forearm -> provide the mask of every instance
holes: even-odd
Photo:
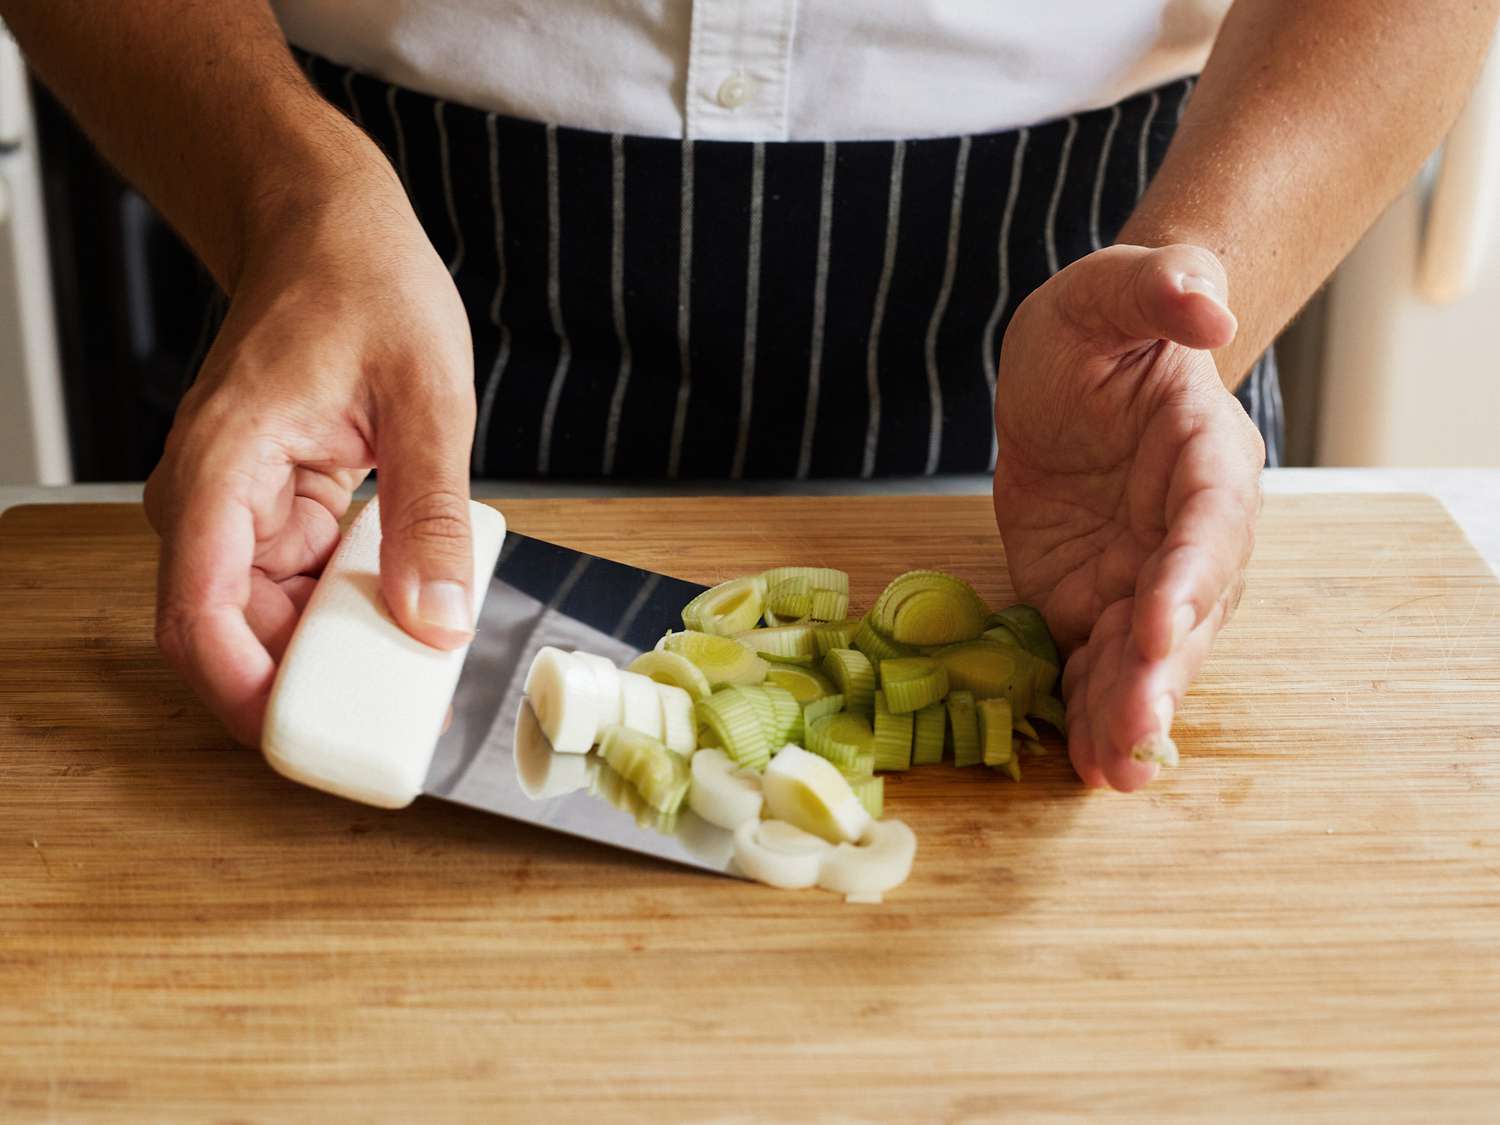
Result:
[[[1493,31],[1500,0],[1431,0],[1419,6],[1398,0],[1241,0],[1232,7],[1163,166],[1119,237],[1120,243],[1155,246],[1187,241],[1213,249],[1226,265],[1239,331],[1234,343],[1215,354],[1223,378],[1232,387],[1414,174],[1463,106]]]
[[[0,0],[0,12],[43,81],[64,101],[105,156],[145,192],[188,241],[223,286],[232,291],[248,246],[276,223],[325,199],[348,175],[392,174],[375,145],[313,90],[292,59],[266,0],[163,0],[103,4],[87,0]]]

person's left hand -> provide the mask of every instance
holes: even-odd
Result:
[[[1080,259],[1039,288],[1021,305],[1006,333],[997,381],[995,511],[1017,595],[1042,611],[1067,660],[1063,678],[1070,758],[1085,784],[1132,791],[1150,781],[1171,749],[1167,741],[1175,709],[1239,598],[1259,510],[1264,445],[1245,412],[1222,382],[1210,351],[1232,341],[1237,325],[1226,304],[1226,276],[1215,254],[1181,244],[1161,249],[1115,246]]]

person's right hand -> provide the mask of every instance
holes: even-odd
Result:
[[[426,238],[388,164],[349,174],[324,204],[278,221],[271,236],[250,243],[232,287],[228,316],[177,416],[162,460],[146,485],[146,513],[162,539],[156,635],[163,654],[240,741],[255,747],[277,663],[319,571],[333,550],[353,490],[372,467],[378,467],[382,530],[381,587],[388,607],[410,634],[439,648],[458,647],[471,635],[472,553],[468,515],[468,463],[475,413],[470,336],[465,312],[452,280]]]

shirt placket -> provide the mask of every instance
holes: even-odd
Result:
[[[690,139],[759,140],[786,140],[792,44],[795,31],[797,0],[694,0],[686,99],[686,136]]]

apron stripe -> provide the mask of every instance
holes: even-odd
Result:
[[[878,361],[881,335],[894,268],[900,227],[902,184],[906,147],[906,142],[899,141],[894,144],[891,155],[883,264],[875,296],[866,360],[868,405],[867,425],[861,475],[866,479],[874,475],[880,424],[881,398]]]
[[[925,346],[930,406],[929,441],[925,475],[936,474],[939,465],[943,428],[943,398],[937,352],[938,337],[951,296],[955,279],[968,163],[972,145],[972,138],[964,137],[960,141],[956,158],[943,279],[928,327]]]
[[[1056,181],[1048,207],[1045,230],[1048,272],[1049,276],[1058,273],[1060,268],[1057,250],[1056,221],[1058,209],[1066,183],[1072,148],[1078,131],[1078,121],[1075,115],[1067,118],[1067,129],[1062,145]]]
[[[1111,106],[1111,116],[1102,142],[1099,161],[1095,179],[1090,214],[1090,243],[1094,250],[1100,249],[1103,243],[1100,231],[1100,208],[1114,139],[1121,121],[1122,113],[1120,105]]]
[[[606,477],[613,475],[623,408],[631,374],[632,357],[624,304],[625,166],[624,142],[621,133],[611,135],[611,314],[620,355],[615,386],[611,399],[604,446],[602,472]]]
[[[694,141],[688,138],[681,145],[679,261],[677,296],[677,328],[680,380],[676,403],[667,475],[672,479],[679,478],[692,376],[690,348],[692,275],[694,184]]]
[[[433,105],[434,119],[438,134],[444,202],[454,243],[454,250],[446,265],[451,276],[456,277],[465,257],[465,242],[455,202],[448,131],[444,119],[446,103],[438,99]]]
[[[816,265],[812,310],[813,320],[809,350],[808,382],[803,431],[796,473],[798,479],[806,479],[810,471],[818,410],[826,317],[832,219],[836,164],[836,148],[833,142],[825,142],[822,147],[822,158]]]
[[[1153,167],[1155,162],[1151,160],[1150,144],[1151,128],[1160,106],[1160,94],[1154,90],[1150,92],[1149,105],[1141,127],[1138,152],[1136,197],[1137,201],[1144,195],[1149,177],[1149,169]]]
[[[761,248],[764,199],[765,147],[764,142],[754,142],[753,149],[747,254],[744,335],[742,346],[740,413],[737,440],[730,475],[735,481],[743,478],[750,432],[756,371],[756,350],[761,272]]]

